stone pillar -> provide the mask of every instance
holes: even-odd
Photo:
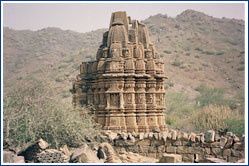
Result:
[[[136,114],[135,99],[135,93],[134,89],[135,85],[135,79],[131,77],[125,79],[124,90],[124,101],[125,115],[125,119],[126,123],[127,131],[131,132],[133,131],[137,132]]]
[[[156,86],[156,105],[157,113],[158,125],[161,131],[165,131],[167,128],[165,122],[165,118],[164,114],[165,108],[165,94],[164,83],[162,79],[157,79]]]
[[[147,112],[147,122],[149,127],[149,131],[153,131],[151,130],[159,128],[158,126],[157,111],[156,109],[155,94],[156,80],[152,78],[151,78],[147,80],[146,87],[146,96]]]
[[[146,107],[146,90],[145,92],[146,84],[146,80],[143,78],[137,78],[136,81],[136,90],[135,97],[136,105],[137,115],[137,119],[138,131],[141,132],[145,132],[149,131],[147,122]]]

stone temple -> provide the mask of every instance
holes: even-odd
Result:
[[[80,66],[80,72],[73,84],[73,103],[77,106],[90,105],[94,106],[93,112],[96,118],[95,120],[106,130],[130,132],[150,132],[154,130],[158,130],[162,131],[166,130],[164,113],[165,107],[165,97],[164,80],[166,77],[164,74],[164,63],[160,60],[159,55],[151,41],[145,25],[136,20],[132,20],[124,11],[112,13],[109,30],[103,34],[103,40],[98,49],[95,61],[83,62]]]

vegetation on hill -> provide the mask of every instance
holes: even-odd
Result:
[[[166,95],[166,119],[169,127],[178,128],[182,130],[201,130],[206,129],[210,124],[201,127],[197,125],[198,120],[194,123],[189,123],[199,116],[203,115],[210,116],[218,110],[229,113],[235,119],[222,119],[222,123],[226,123],[225,127],[232,131],[238,131],[243,134],[244,126],[244,119],[245,61],[244,48],[245,24],[243,20],[230,19],[224,18],[215,18],[193,10],[186,10],[175,18],[168,17],[167,15],[158,14],[142,21],[148,28],[152,41],[155,45],[165,63],[165,73],[169,79],[165,81]],[[101,43],[103,34],[108,29],[102,29],[86,33],[79,33],[71,31],[64,31],[58,28],[47,28],[37,31],[21,30],[17,31],[6,27],[3,30],[3,67],[4,99],[6,100],[9,95],[13,95],[13,91],[19,89],[21,84],[28,81],[32,82],[34,77],[46,78],[45,85],[47,84],[54,93],[53,96],[56,102],[71,103],[71,96],[70,92],[72,79],[79,73],[79,66],[82,61],[94,60],[98,48]],[[4,103],[4,114],[11,108],[17,112],[18,108]],[[212,117],[218,119],[220,117]]]

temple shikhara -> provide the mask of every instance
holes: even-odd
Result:
[[[74,93],[73,94],[73,101],[76,106],[90,105],[94,105],[93,113],[95,114],[96,120],[104,129],[109,130],[129,132],[147,132],[155,130],[165,131],[166,129],[164,114],[165,106],[165,97],[164,80],[166,77],[164,74],[164,64],[154,46],[151,42],[148,32],[145,25],[136,20],[127,17],[126,12],[114,12],[111,17],[109,30],[103,34],[103,40],[97,52],[96,61],[84,62],[80,65],[80,73],[73,84]]]

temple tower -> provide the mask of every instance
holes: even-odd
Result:
[[[164,63],[160,60],[157,52],[150,40],[148,32],[145,25],[136,20],[131,20],[131,18],[126,16],[126,12],[114,12],[111,17],[109,30],[103,34],[103,40],[97,52],[96,61],[84,62],[80,65],[80,73],[73,84],[73,103],[78,106],[87,105],[93,105],[96,122],[98,122],[104,129],[109,130],[129,132],[148,132],[157,129],[162,131],[166,130],[165,120],[163,112],[165,111],[165,97],[164,80],[166,77],[164,74]]]

